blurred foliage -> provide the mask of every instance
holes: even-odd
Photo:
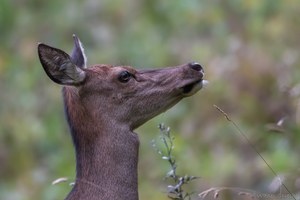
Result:
[[[182,174],[191,174],[202,177],[193,183],[193,190],[200,192],[208,188],[218,186],[236,186],[268,192],[271,182],[275,178],[259,157],[238,135],[234,134],[235,130],[212,105],[217,104],[237,122],[276,172],[285,177],[285,182],[291,191],[300,192],[300,154],[300,83],[300,39],[300,5],[298,0],[254,0],[250,1],[234,0],[106,0],[66,1],[52,0],[0,0],[0,102],[0,199],[10,200],[53,199],[63,199],[71,188],[66,182],[54,186],[50,183],[58,177],[69,177],[71,182],[75,172],[74,153],[64,116],[60,90],[60,86],[53,84],[46,76],[38,60],[36,46],[39,41],[70,51],[72,47],[72,34],[76,33],[81,39],[85,47],[89,64],[102,63],[133,65],[138,68],[150,68],[177,65],[194,60],[203,64],[210,85],[193,97],[184,100],[169,111],[157,117],[139,129],[141,141],[139,171],[140,199],[167,199],[164,189],[163,176],[168,167],[158,159],[149,142],[157,136],[157,125],[162,122],[170,125],[176,136],[174,153]],[[283,123],[278,126],[277,121],[284,119]]]

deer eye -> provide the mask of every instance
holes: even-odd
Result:
[[[132,76],[132,74],[127,71],[122,71],[119,75],[118,80],[121,82],[125,83],[129,81]]]

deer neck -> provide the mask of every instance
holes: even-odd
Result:
[[[76,89],[65,87],[63,90],[66,114],[71,131],[76,153],[76,180],[75,185],[66,200],[83,200],[87,199],[92,200],[112,199],[117,200],[122,199],[138,200],[137,172],[138,155],[139,143],[138,136],[127,127],[112,123],[114,120],[106,119],[99,119],[95,120],[85,109],[80,103],[80,99],[76,93]]]

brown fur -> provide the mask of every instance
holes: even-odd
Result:
[[[89,68],[78,67],[74,61],[84,66],[84,55],[77,58],[70,58],[60,50],[41,44],[38,49],[41,62],[48,76],[57,83],[65,85],[63,89],[63,95],[66,115],[70,129],[76,152],[76,179],[74,187],[66,199],[71,200],[138,200],[137,167],[138,162],[139,140],[137,134],[132,131],[152,118],[168,109],[185,97],[192,95],[202,88],[203,71],[200,65],[195,63],[161,69],[149,70],[137,70],[128,66],[113,67],[108,65],[96,65]],[[127,70],[131,75],[127,83],[120,81],[120,74]],[[76,38],[74,55],[79,55],[83,52],[81,45],[77,45],[80,39]],[[75,80],[71,77],[82,77]]]
[[[190,69],[186,66],[164,70],[156,70],[139,72],[127,67],[115,67],[95,66],[86,70],[87,74],[87,79],[85,84],[79,88],[71,87],[65,87],[63,92],[67,116],[71,129],[76,150],[77,168],[77,178],[75,187],[70,194],[67,199],[138,199],[137,180],[137,170],[139,142],[138,137],[132,130],[139,126],[154,116],[162,112],[177,103],[183,96],[180,91],[175,89],[183,83],[183,71],[186,75]],[[137,82],[125,85],[116,81],[117,72],[125,69],[129,70],[136,75]],[[199,76],[195,74],[195,79]]]

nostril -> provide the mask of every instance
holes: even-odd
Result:
[[[195,70],[198,71],[202,71],[203,73],[203,68],[202,67],[199,63],[195,62],[192,62],[188,64],[189,66],[190,67]]]

